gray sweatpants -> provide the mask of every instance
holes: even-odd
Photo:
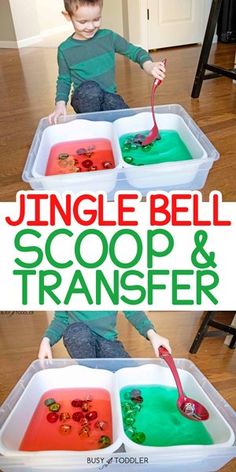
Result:
[[[63,341],[66,348],[71,358],[79,359],[84,358],[130,358],[129,354],[125,350],[121,342],[117,340],[112,341],[104,338],[92,332],[88,326],[84,323],[79,321],[69,325],[66,329],[63,336]]]
[[[101,111],[114,110],[128,108],[128,106],[120,95],[102,90],[98,83],[90,80],[83,83],[80,87],[75,90],[71,100],[71,104],[74,109],[75,113],[84,113]]]

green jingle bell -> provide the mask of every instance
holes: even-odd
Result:
[[[133,163],[133,159],[134,160],[132,156],[126,156],[125,155],[124,160],[127,164],[129,164]]]
[[[131,409],[132,409],[131,404],[131,402],[122,402],[122,405],[121,403],[123,411],[125,412]]]
[[[99,438],[98,443],[100,444],[101,448],[103,448],[107,447],[111,445],[111,439],[107,436],[103,435]]]
[[[125,412],[125,416],[129,417],[130,415],[131,417],[136,415],[136,411],[134,409],[130,409]]]
[[[152,149],[153,145],[152,144],[148,144],[150,145],[142,146],[142,151],[144,152],[148,152]]]
[[[58,403],[54,403],[49,406],[49,410],[53,412],[58,412],[60,409],[61,405]]]
[[[136,430],[137,429],[133,426],[128,426],[124,428],[126,433],[127,434],[131,435],[135,434]]]
[[[138,444],[143,444],[146,438],[145,434],[142,432],[136,432],[132,435],[131,439]]]
[[[122,148],[123,153],[124,152],[127,152],[131,150],[131,143],[125,143]]]
[[[135,403],[134,406],[134,410],[136,413],[140,412],[142,408],[142,404],[140,403]]]
[[[143,444],[146,438],[145,434],[141,432],[140,433],[136,433],[132,434],[131,439],[138,444]]]
[[[64,160],[68,158],[69,156],[69,154],[67,153],[61,153],[58,155],[58,159],[60,160]]]
[[[55,399],[53,398],[47,398],[44,402],[44,404],[48,407],[53,404],[56,403]]]
[[[126,416],[124,419],[124,423],[128,426],[132,426],[135,422],[135,420],[134,416]]]

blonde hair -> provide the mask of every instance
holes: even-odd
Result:
[[[87,5],[91,5],[91,6],[99,4],[101,7],[103,4],[103,0],[64,0],[64,3],[65,9],[69,15],[71,15],[76,11],[77,11],[80,6]]]

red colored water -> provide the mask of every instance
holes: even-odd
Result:
[[[74,173],[82,173],[90,171],[103,170],[111,169],[115,167],[115,163],[110,141],[107,139],[100,138],[98,139],[91,139],[58,143],[51,148],[45,173],[46,176],[51,175]],[[80,155],[75,151],[84,148],[85,150],[92,146],[96,148],[91,151],[91,155],[87,154]],[[90,159],[94,168],[84,167],[83,162]],[[68,158],[62,160],[57,157],[62,153],[70,154]],[[104,163],[108,162],[111,164],[108,168],[104,167]]]
[[[101,448],[101,444],[97,442],[102,435],[108,436],[112,440],[112,417],[111,410],[110,395],[107,390],[99,388],[66,388],[64,389],[54,389],[46,392],[41,398],[34,412],[28,427],[19,448],[22,451],[68,450],[79,451],[87,451]],[[47,417],[49,410],[44,401],[48,398],[54,398],[61,406],[59,413],[67,412],[71,415],[78,411],[82,411],[81,408],[72,407],[71,401],[78,398],[83,400],[90,394],[93,400],[89,402],[91,406],[89,411],[97,411],[98,415],[97,419],[89,422],[90,429],[90,433],[89,437],[84,437],[78,433],[82,430],[82,425],[72,419],[67,420],[64,424],[72,425],[69,433],[63,434],[59,429],[63,423],[58,419],[55,423],[48,422]],[[95,424],[97,420],[103,421],[107,423],[107,428],[103,431],[96,428]]]

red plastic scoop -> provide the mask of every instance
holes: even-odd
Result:
[[[152,86],[151,99],[151,105],[153,121],[154,125],[147,136],[142,143],[142,146],[146,146],[156,140],[160,140],[161,139],[156,121],[154,107],[154,101],[155,93],[157,88],[162,82],[163,81],[159,79],[155,79]],[[165,58],[162,62],[163,62],[165,66],[167,60]]]
[[[178,372],[173,359],[171,355],[167,349],[160,345],[159,350],[160,356],[168,365],[174,377],[175,381],[178,391],[179,397],[177,401],[177,406],[179,410],[183,415],[189,419],[197,421],[204,421],[209,418],[209,414],[205,407],[194,399],[188,397],[184,394],[182,386]]]

